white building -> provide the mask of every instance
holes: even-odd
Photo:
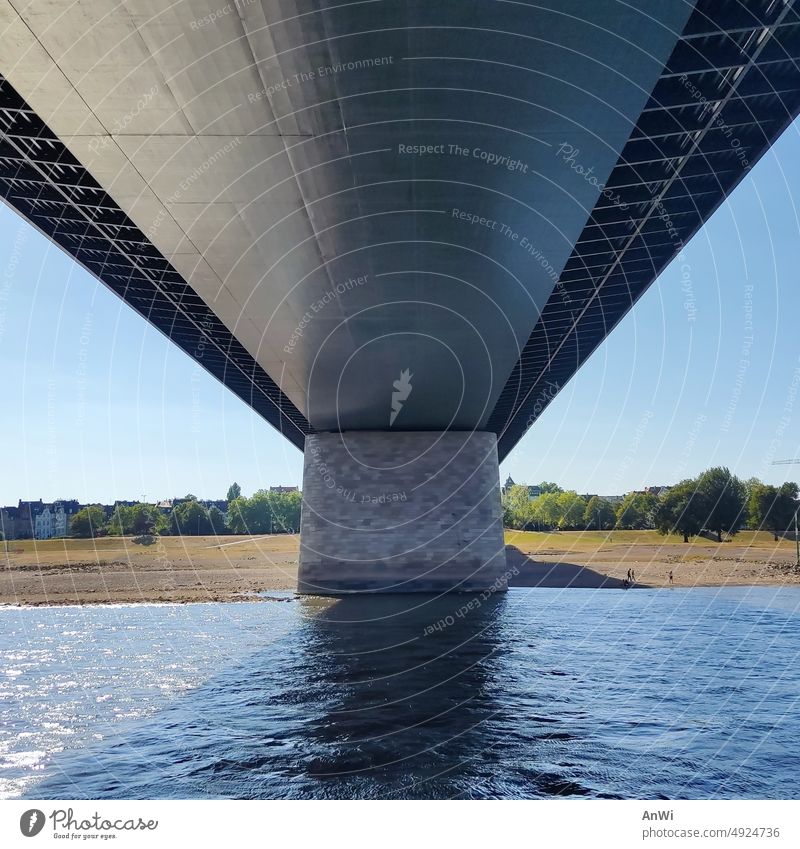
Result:
[[[62,537],[67,535],[69,528],[69,516],[62,504],[55,504],[51,505],[46,505],[42,511],[36,515],[35,520],[34,534],[36,539],[46,540],[55,537]]]

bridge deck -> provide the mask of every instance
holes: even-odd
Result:
[[[759,0],[743,3],[699,0],[687,21],[572,250],[521,351],[504,385],[489,393],[494,402],[478,425],[497,434],[500,458],[504,458],[556,394],[800,111],[800,19],[793,3]],[[0,196],[23,215],[302,449],[306,434],[314,432],[307,408],[298,403],[297,385],[287,393],[281,375],[271,374],[174,265],[29,105],[7,79],[0,77]],[[562,173],[580,181],[581,155],[568,147],[560,152]]]

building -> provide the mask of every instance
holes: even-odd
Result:
[[[34,537],[36,516],[44,510],[44,505],[41,499],[34,501],[29,501],[19,500],[18,503],[16,521],[16,538],[21,539],[30,539]]]
[[[536,485],[524,485],[527,489],[529,498],[535,498],[541,495],[541,488]],[[505,484],[501,488],[501,494],[504,495],[509,491],[511,487],[517,485],[509,475],[506,480]]]
[[[54,535],[53,527],[54,529],[55,510],[51,511],[50,506],[46,505],[42,511],[35,516],[34,525],[34,538],[41,540],[51,539]],[[59,525],[61,518],[59,515]]]
[[[206,499],[199,502],[208,509],[215,507],[223,513],[223,515],[227,516],[228,506],[228,501],[224,499]]]
[[[18,510],[16,507],[9,506],[0,508],[0,534],[4,540],[17,539],[17,520]]]
[[[43,505],[43,509],[37,513],[34,519],[34,538],[44,540],[59,537],[65,537],[69,533],[71,517],[81,509],[80,505],[77,500],[64,500]]]
[[[298,492],[299,488],[296,486],[270,486],[269,491],[283,494],[287,493]]]

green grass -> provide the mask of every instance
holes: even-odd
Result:
[[[720,545],[714,540],[699,536],[691,538],[687,545],[679,535],[670,535],[664,536],[653,530],[629,531],[578,531],[544,532],[514,531],[506,529],[505,534],[506,544],[535,549],[582,550],[595,550],[603,547],[640,545],[659,546],[676,546],[688,551],[695,547],[705,547]],[[743,531],[721,545],[725,546],[732,545],[770,549],[781,548],[794,549],[794,540],[785,539],[775,543],[772,534],[762,531]]]

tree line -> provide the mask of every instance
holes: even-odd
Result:
[[[776,539],[793,528],[799,487],[792,481],[776,487],[753,478],[743,482],[724,467],[713,467],[694,478],[684,480],[659,495],[647,492],[630,492],[616,505],[596,495],[588,498],[546,482],[541,485],[541,496],[530,497],[526,486],[512,486],[502,494],[504,526],[508,528],[530,530],[573,530],[654,529],[663,534],[680,534],[687,543],[690,537],[705,531],[713,532],[721,542],[723,533],[731,537],[744,527],[772,532]]]
[[[299,531],[302,496],[300,492],[274,492],[259,490],[250,497],[242,496],[240,487],[235,483],[228,489],[228,509],[227,516],[215,505],[207,507],[192,494],[188,494],[167,514],[154,504],[117,505],[109,517],[101,505],[90,505],[77,512],[70,520],[70,534],[74,537],[178,535],[187,536],[237,534],[292,533]]]

